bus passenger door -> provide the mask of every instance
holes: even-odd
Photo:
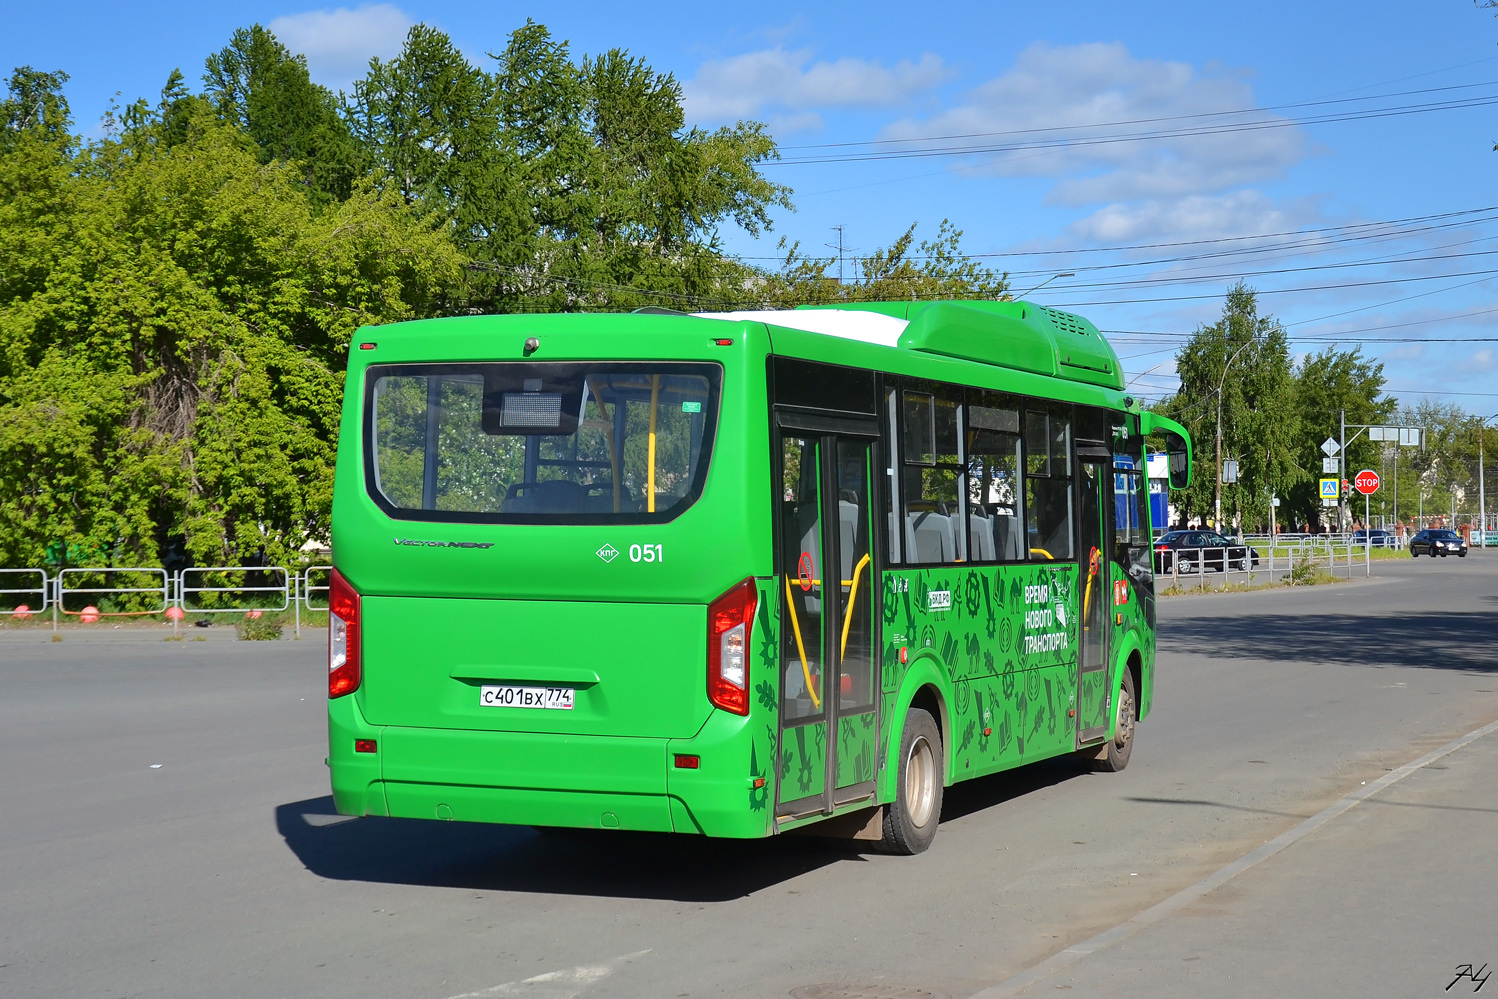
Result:
[[[1110,536],[1106,519],[1113,505],[1111,462],[1082,457],[1078,481],[1079,577],[1080,614],[1077,670],[1078,714],[1076,743],[1079,747],[1102,738],[1106,732],[1111,695],[1106,668],[1111,602],[1110,555],[1106,541]]]
[[[829,813],[837,806],[873,795],[877,726],[874,668],[873,564],[870,536],[872,440],[859,437],[787,429],[781,436],[780,477],[780,581],[777,588],[782,596],[779,771],[777,816],[792,817]]]

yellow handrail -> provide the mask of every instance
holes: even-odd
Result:
[[[808,692],[815,708],[820,709],[821,702],[812,680],[796,613],[794,605],[794,599],[791,588],[791,578],[787,575],[785,579],[787,602],[787,606],[791,620],[796,644]]]
[[[847,642],[851,624],[851,617],[855,603],[858,584],[863,569],[870,561],[870,556],[866,553],[856,566],[852,581],[848,603],[845,614],[845,619],[841,634],[840,657],[845,655]]]
[[[1046,550],[1038,548],[1031,548],[1030,550],[1032,554],[1038,554],[1042,555],[1048,559],[1054,561],[1054,557]]]
[[[648,439],[647,507],[647,512],[655,513],[655,478],[657,431],[657,412],[660,383],[660,375],[653,375],[651,382],[652,387]]]

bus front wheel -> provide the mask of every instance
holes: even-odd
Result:
[[[1119,690],[1113,738],[1106,744],[1105,751],[1099,754],[1095,765],[1096,769],[1109,772],[1122,771],[1127,766],[1131,753],[1137,714],[1137,703],[1132,671],[1125,668]]]
[[[940,816],[943,793],[943,754],[940,730],[929,712],[913,707],[908,710],[901,740],[895,800],[884,810],[882,841],[885,849],[892,853],[911,855],[925,851],[934,839]]]

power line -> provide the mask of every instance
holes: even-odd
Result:
[[[1387,232],[1359,232],[1365,230],[1498,212],[1498,206],[1395,219],[1247,235],[1154,243],[1124,244],[1099,247],[1021,251],[1001,251],[964,254],[969,258],[978,259],[1130,252],[1192,246],[1203,246],[1287,237],[1310,236],[1325,233],[1345,233],[1332,239],[1319,241],[1308,241],[1310,245],[1329,245],[1335,243],[1413,235],[1454,226],[1498,221],[1498,216]],[[1263,252],[1274,249],[1295,250],[1306,243],[1286,243],[1277,246],[1245,248],[1241,250],[1218,251],[1222,255]],[[739,260],[785,260],[784,254],[760,256],[739,256]],[[1163,263],[1179,259],[1198,259],[1197,254],[1163,259]],[[905,259],[927,259],[908,255]]]
[[[1379,279],[1312,286],[1274,289],[1255,289],[1255,294],[1260,296],[1366,287],[1483,275],[1485,280],[1498,273],[1498,270],[1478,270],[1436,275],[1421,275],[1398,278]],[[1091,301],[1078,303],[1062,303],[1061,307],[1069,309],[1082,309],[1105,305],[1124,305],[1206,300],[1221,298],[1218,293],[1197,295],[1165,296],[1150,298],[1139,298]]]
[[[781,149],[823,149],[889,145],[905,143],[941,141],[1011,135],[1035,134],[1199,119],[1363,102],[1498,85],[1491,81],[1346,98],[1321,99],[1260,107],[1094,123],[1021,129],[928,136],[782,146]]]
[[[786,157],[764,161],[766,167],[919,159],[935,157],[985,155],[1171,139],[1189,138],[1353,121],[1487,107],[1498,103],[1498,94],[1479,97],[1369,109],[1299,118],[1281,118],[1097,136],[1030,140],[982,145],[944,146],[883,151]]]
[[[1476,225],[1498,221],[1498,215],[1490,218],[1473,219],[1441,225],[1354,235],[1321,240],[1309,240],[1245,248],[1112,263],[1074,266],[1074,272],[1083,273],[1162,265],[1276,254],[1287,256],[1302,255],[1307,252],[1326,251],[1346,243],[1388,241],[1460,226]],[[1493,238],[1490,234],[1426,247],[1432,250],[1468,245]],[[1006,270],[1012,278],[1048,272],[1048,268]],[[1377,257],[1364,259],[1366,263],[1399,262],[1399,258],[1388,253]]]
[[[1392,259],[1326,263],[1293,267],[1237,271],[1224,273],[1172,275],[1072,284],[1067,286],[1067,291],[1080,292],[1120,288],[1168,286],[1220,281],[1231,281],[1284,274],[1339,270],[1356,267],[1385,266],[1393,264],[1427,262],[1493,255],[1498,249],[1463,253],[1408,257]]]

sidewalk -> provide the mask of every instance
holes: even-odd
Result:
[[[1161,922],[1018,993],[1028,999],[1059,994],[1160,999],[1195,997],[1471,995],[1478,985],[1461,971],[1468,964],[1479,979],[1498,966],[1498,880],[1493,859],[1498,833],[1498,733],[1492,733],[1416,771]]]

